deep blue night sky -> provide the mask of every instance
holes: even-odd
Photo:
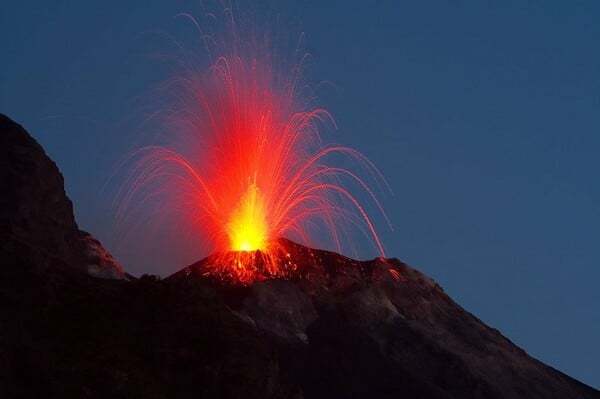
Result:
[[[380,223],[380,232],[389,256],[398,257],[434,277],[455,300],[537,358],[599,389],[600,383],[600,183],[600,1],[565,2],[397,1],[360,2],[356,1],[287,1],[274,3],[285,20],[292,20],[291,33],[306,32],[305,48],[314,58],[313,82],[329,81],[321,102],[333,114],[339,127],[325,138],[354,147],[373,160],[392,185],[394,196],[381,196],[395,231]],[[163,56],[174,53],[164,38],[170,34],[185,45],[194,31],[186,20],[174,16],[181,12],[202,13],[199,1],[166,1],[143,2],[3,2],[0,8],[0,110],[19,122],[41,143],[63,172],[80,227],[95,234],[132,274],[152,273],[169,274],[204,254],[173,254],[168,247],[144,251],[144,237],[124,237],[114,233],[112,197],[104,185],[117,164],[139,137],[142,99],[177,71]]]

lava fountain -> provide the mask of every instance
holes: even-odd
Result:
[[[360,173],[371,181],[386,184],[381,175],[369,160],[356,150],[344,146],[324,144],[318,129],[335,125],[327,110],[311,106],[313,99],[303,78],[305,54],[289,68],[282,67],[288,60],[277,59],[278,50],[268,35],[259,36],[255,31],[243,35],[233,16],[225,38],[218,40],[204,33],[195,19],[187,15],[204,37],[211,63],[203,70],[189,70],[176,79],[176,102],[169,118],[171,144],[143,147],[134,154],[135,168],[131,179],[122,193],[125,204],[153,201],[162,209],[162,214],[173,213],[199,233],[222,258],[206,272],[245,285],[262,278],[291,276],[296,266],[277,238],[286,236],[314,246],[313,235],[326,233],[338,251],[349,236],[347,229],[359,229],[384,257],[384,250],[371,218],[361,203],[347,186],[357,188],[385,215],[377,198]],[[336,166],[329,160],[346,156],[356,167],[356,172],[346,167]]]

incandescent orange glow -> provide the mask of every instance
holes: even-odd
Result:
[[[338,251],[350,235],[348,229],[357,229],[375,245],[380,255],[384,255],[383,247],[367,211],[348,187],[358,190],[385,215],[370,187],[354,171],[329,164],[331,157],[346,157],[372,181],[386,183],[370,161],[357,151],[344,146],[324,144],[319,133],[320,125],[335,125],[328,111],[310,106],[312,100],[302,76],[304,58],[286,70],[269,40],[258,40],[253,33],[243,37],[235,25],[230,35],[209,50],[214,60],[204,72],[192,70],[177,79],[174,110],[167,127],[171,139],[168,145],[145,147],[135,153],[136,164],[130,185],[122,192],[125,206],[136,200],[156,203],[160,217],[169,214],[178,215],[190,231],[200,232],[216,253],[237,252],[235,261],[215,264],[214,274],[230,276],[236,281],[246,284],[258,279],[279,276],[289,276],[294,268],[292,261],[283,262],[285,250],[274,242],[278,237],[287,237],[313,246],[315,232],[326,233]]]
[[[228,223],[226,228],[230,243],[230,249],[234,251],[241,251],[266,250],[266,244],[270,235],[267,223],[265,204],[259,189],[253,182],[243,194],[237,207],[233,209]]]

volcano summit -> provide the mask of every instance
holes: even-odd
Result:
[[[600,392],[540,362],[458,305],[431,279],[397,259],[379,258],[362,263],[332,252],[312,249],[284,239],[277,240],[282,258],[275,259],[296,271],[285,278],[261,277],[246,285],[234,284],[221,274],[211,273],[219,263],[240,256],[234,252],[206,258],[163,280],[150,276],[130,277],[96,239],[78,229],[59,169],[22,127],[4,116],[0,116],[0,260],[0,397],[260,398],[575,398],[600,398]],[[260,270],[261,252],[248,252],[254,263]]]

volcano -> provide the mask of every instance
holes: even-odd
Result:
[[[237,253],[210,256],[164,279],[146,275],[139,278],[128,275],[95,237],[78,229],[59,169],[25,130],[5,116],[0,116],[0,261],[0,397],[14,397],[267,398],[581,398],[600,398],[600,392],[534,359],[517,346],[454,302],[435,281],[397,259],[380,258],[359,262],[333,252],[314,249],[280,238],[281,259],[296,272],[286,278],[257,278],[252,284],[240,285],[210,273],[215,263],[237,258]],[[259,270],[261,252],[250,252],[243,256],[253,257]]]

